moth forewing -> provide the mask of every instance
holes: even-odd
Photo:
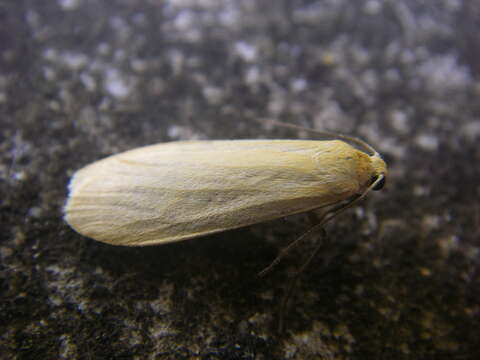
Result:
[[[282,140],[228,140],[220,141],[170,142],[139,148],[105,158],[89,165],[75,173],[69,185],[69,195],[65,208],[65,220],[80,234],[109,244],[138,246],[160,244],[183,240],[265,221],[340,202],[365,192],[375,179],[386,174],[386,165],[376,153],[370,156],[340,140],[324,141]]]

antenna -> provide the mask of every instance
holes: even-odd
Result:
[[[356,144],[374,155],[381,157],[379,153],[370,145],[364,141],[356,137],[341,134],[328,131],[323,131],[315,130],[300,126],[276,120],[268,119],[264,119],[268,122],[274,125],[290,128],[298,130],[303,130],[318,134],[320,135],[332,137],[348,141]]]

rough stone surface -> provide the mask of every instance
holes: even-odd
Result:
[[[480,80],[479,2],[474,0],[379,1],[233,0],[55,0],[0,0],[0,359],[475,359],[479,359],[480,247]],[[278,119],[296,124],[358,135],[373,144],[384,156],[391,170],[386,189],[344,214],[327,227],[329,243],[300,280],[286,318],[286,332],[275,333],[278,310],[289,277],[313,249],[319,233],[293,251],[270,275],[260,280],[256,275],[281,249],[310,225],[307,216],[298,216],[171,245],[143,248],[122,248],[105,245],[78,235],[61,220],[69,176],[81,166],[107,155],[146,144],[182,139],[276,138],[305,137],[309,134],[266,126],[265,119]]]

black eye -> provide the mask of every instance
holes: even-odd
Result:
[[[382,176],[381,180],[377,183],[373,189],[375,191],[381,190],[385,185],[386,180],[385,176]],[[376,181],[377,181],[378,177],[377,177],[373,179],[372,183]]]

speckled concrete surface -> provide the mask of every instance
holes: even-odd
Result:
[[[159,0],[51,0],[1,0],[0,5],[0,331],[0,359],[479,359],[480,160],[480,73],[479,2],[472,0],[383,1]],[[387,188],[338,218],[327,230],[331,240],[301,280],[288,313],[286,331],[279,335],[274,332],[280,301],[289,277],[315,245],[316,236],[297,248],[267,277],[259,280],[255,274],[269,264],[278,251],[308,227],[308,218],[299,216],[175,244],[145,248],[122,248],[105,245],[78,235],[61,220],[69,176],[81,166],[112,153],[147,144],[182,139],[279,138],[304,137],[308,134],[268,127],[264,119],[278,119],[305,126],[357,135],[369,141],[383,154],[391,169]]]

